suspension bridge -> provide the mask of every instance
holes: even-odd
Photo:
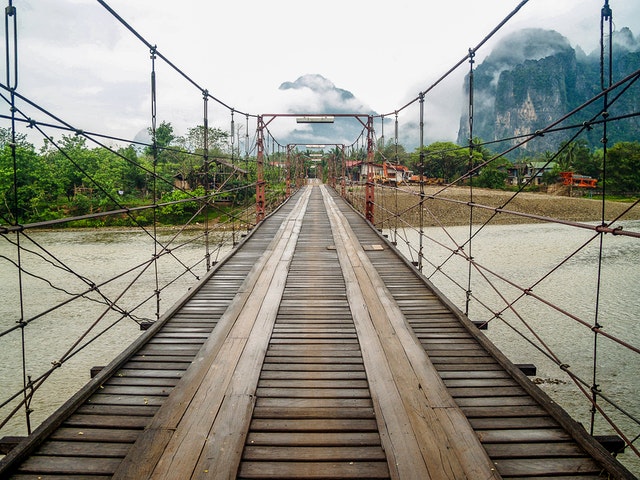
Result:
[[[9,107],[6,152],[13,169],[14,189],[0,220],[0,234],[6,246],[0,258],[15,271],[15,307],[5,306],[12,323],[1,324],[0,341],[6,342],[6,363],[17,381],[4,377],[0,407],[0,477],[17,479],[270,478],[417,478],[424,479],[537,478],[636,478],[637,445],[640,411],[634,394],[615,387],[621,378],[637,376],[639,347],[632,332],[608,326],[601,293],[609,238],[616,252],[634,248],[640,233],[628,219],[637,213],[638,201],[624,204],[612,213],[603,196],[601,222],[583,222],[514,207],[526,184],[500,205],[481,202],[472,180],[484,166],[549,133],[570,130],[573,140],[591,128],[603,128],[635,118],[640,112],[615,116],[615,101],[638,85],[639,69],[618,80],[612,77],[612,14],[607,0],[601,12],[602,83],[600,91],[584,105],[536,132],[504,139],[505,151],[479,164],[473,160],[473,80],[469,81],[469,168],[458,180],[431,186],[422,171],[409,186],[398,163],[383,158],[384,181],[377,177],[376,120],[395,118],[395,145],[398,150],[399,116],[415,107],[423,156],[424,100],[455,70],[467,63],[472,80],[475,54],[527,2],[523,2],[451,70],[405,106],[389,114],[307,112],[252,115],[229,107],[181,70],[105,3],[97,1],[151,53],[151,143],[138,144],[154,160],[148,165],[108,146],[105,141],[134,142],[78,129],[21,94],[18,85],[18,13],[11,0],[5,12],[7,71],[2,97]],[[99,210],[52,220],[25,222],[20,127],[37,132],[90,182],[90,194],[108,199]],[[125,266],[108,278],[85,272],[37,235],[40,230],[111,217],[129,219],[149,240],[152,253]],[[483,261],[476,245],[491,223],[504,216],[586,234],[585,241],[564,251],[553,265],[530,278],[510,277]],[[203,147],[188,153],[158,142],[156,62],[175,70],[203,101]],[[55,140],[48,130],[64,130],[93,143],[154,179],[150,202],[130,206],[75,160],[73,149]],[[592,310],[575,312],[542,288],[547,280],[594,245],[597,269]],[[355,143],[281,144],[269,129],[272,122],[290,119],[313,124],[350,119],[363,129]],[[572,384],[589,414],[576,416],[536,381],[536,365],[516,361],[497,346],[505,330],[523,340],[523,348]],[[140,328],[125,349],[120,341],[108,362],[92,365],[90,380],[62,376],[83,355],[127,324]],[[590,356],[576,363],[552,344],[557,330],[544,331],[532,314],[531,301],[547,309],[538,316],[572,324],[576,344],[586,336]],[[47,347],[47,338],[65,333],[46,328],[65,319],[72,304],[78,304],[80,331],[36,366],[28,355]],[[209,150],[209,102],[229,110],[231,147],[228,157]],[[181,153],[202,160],[201,168],[169,181],[158,168],[161,155]],[[465,211],[469,222],[462,236],[437,220],[435,204]],[[159,217],[184,205],[194,208],[188,224],[163,235]],[[60,375],[63,383],[81,382],[70,398],[51,398],[46,387]],[[236,115],[246,119],[245,157],[235,151]],[[567,126],[576,113],[597,103],[602,106],[593,118]],[[604,377],[604,354],[619,359],[613,380]],[[185,195],[181,199],[161,197],[162,181]],[[43,399],[55,404],[39,422],[34,417]],[[205,252],[195,258],[181,257],[194,243]],[[178,296],[163,312],[160,301],[174,290]],[[129,299],[148,275],[147,293]],[[462,199],[450,192],[463,185],[468,196]],[[45,290],[55,292],[55,299],[45,306]],[[249,140],[250,120],[255,124],[255,140]],[[479,296],[484,287],[494,299]],[[429,225],[445,233],[438,238]]]

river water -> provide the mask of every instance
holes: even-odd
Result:
[[[528,288],[551,304],[590,324],[594,322],[596,300],[599,244],[597,240],[580,249],[594,233],[590,231],[554,225],[487,226],[472,240],[471,253],[477,263],[523,287]],[[23,318],[31,319],[74,294],[85,291],[86,285],[75,273],[99,284],[150,259],[153,243],[149,235],[135,231],[54,231],[29,234],[46,251],[73,270],[74,274],[52,266],[41,257],[24,251],[21,259],[24,270],[47,280],[23,274]],[[590,422],[590,406],[561,370],[511,328],[524,332],[530,327],[570,369],[590,384],[593,376],[594,336],[590,329],[529,296],[514,303],[517,315],[508,310],[497,320],[492,320],[486,334],[514,363],[535,363],[538,369],[537,383],[588,429]],[[605,331],[635,346],[640,346],[640,241],[627,237],[605,235],[597,319]],[[136,322],[126,319],[116,324],[102,338],[84,349],[55,372],[33,399],[31,420],[35,427],[88,381],[91,366],[105,365],[132,342],[141,332]],[[34,379],[46,371],[105,310],[105,304],[81,298],[41,318],[36,318],[24,329],[27,371]],[[600,335],[597,341],[597,382],[605,394],[636,417],[640,417],[640,366],[639,357]],[[180,235],[179,243],[189,242],[158,261],[160,285],[170,282],[187,266],[195,265],[193,272],[182,276],[161,294],[161,311],[167,310],[205,272],[203,240],[194,232]],[[0,318],[0,332],[12,327],[20,317],[20,299],[17,278],[15,245],[0,237],[0,296],[3,314]],[[474,320],[490,320],[494,311],[505,309],[505,301],[512,302],[520,293],[485,271],[491,285],[474,269],[471,276],[471,290],[489,309],[472,300],[468,315]],[[464,311],[468,276],[468,263],[455,256],[438,270],[425,261],[423,273]],[[18,330],[0,338],[0,401],[22,386],[22,340]],[[436,228],[426,229],[423,250],[430,263],[438,267],[469,235],[469,227],[453,227],[446,232]],[[155,270],[153,266],[136,280],[136,288],[126,292],[117,303],[140,319],[155,319],[155,300],[135,309],[155,288]],[[99,288],[112,300],[116,299],[139,274],[138,270]],[[415,259],[400,239],[408,239],[412,248],[420,248],[417,233],[412,230],[397,231],[399,249],[410,259]],[[24,414],[0,430],[0,436],[25,434]],[[640,472],[640,465],[631,452],[619,457],[637,476]],[[619,414],[612,413],[632,437],[640,430]],[[612,433],[603,420],[597,419],[595,434]],[[98,331],[117,319],[119,315],[109,314],[99,322]],[[640,231],[640,222],[628,222],[624,229]],[[543,281],[536,283],[570,255],[568,260]],[[22,246],[30,250],[37,250],[30,241],[22,239]],[[168,231],[160,238],[165,244],[171,240],[172,234]],[[2,419],[8,411],[6,406],[0,412]],[[397,233],[386,231],[392,241]],[[460,286],[456,285],[441,272],[453,278]]]
[[[32,403],[31,423],[35,427],[89,380],[91,367],[105,365],[142,333],[138,322],[156,319],[156,268],[150,261],[154,252],[153,238],[144,232],[121,230],[67,231],[29,232],[29,239],[21,237],[21,263],[25,272],[22,276],[22,308],[16,264],[15,236],[0,237],[0,333],[15,326],[23,309],[23,318],[31,323],[24,329],[24,340],[26,372],[35,380],[66,354],[81,335],[91,329],[82,344],[106,329],[98,340],[91,342],[55,371],[36,394]],[[182,232],[176,239],[173,232],[162,232],[158,240],[171,248],[171,254],[158,256],[157,265],[161,313],[174,304],[206,272],[205,243],[200,232]],[[19,329],[0,337],[0,403],[22,387],[22,335]],[[95,293],[90,293],[42,316],[43,312],[88,290],[87,281],[95,283],[105,296],[136,317],[135,321],[110,311]],[[210,235],[209,242],[212,262],[230,250],[230,243],[217,250],[219,242],[232,240],[230,235]],[[0,436],[26,434],[25,414],[21,414],[0,430]],[[0,409],[0,418],[4,419],[10,410],[10,405]],[[184,274],[187,266],[192,270]],[[98,320],[97,325],[89,329]]]

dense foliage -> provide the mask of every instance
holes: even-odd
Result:
[[[223,182],[230,193],[225,193],[225,200],[242,202],[248,194],[241,187],[253,182],[248,175],[241,180],[229,178],[218,163],[210,161],[207,170],[203,166],[202,144],[203,127],[191,128],[187,137],[175,137],[171,124],[163,122],[157,129],[155,146],[142,148],[131,145],[113,150],[103,147],[90,148],[85,137],[73,135],[64,136],[59,140],[47,141],[39,151],[20,134],[16,138],[14,155],[10,131],[0,128],[0,223],[7,224],[36,222],[142,206],[157,203],[161,204],[203,196],[205,181],[212,192]],[[195,201],[168,205],[159,210],[165,221],[171,222],[182,216],[195,213],[199,205]],[[227,158],[226,133],[210,128],[209,137],[209,158]],[[149,223],[153,215],[149,210],[140,209],[130,215],[115,216],[104,220],[111,224]]]
[[[75,135],[63,136],[60,140],[47,142],[38,152],[22,135],[17,135],[14,143],[8,130],[0,128],[0,223],[7,224],[43,221],[155,204],[160,204],[160,222],[178,222],[198,212],[199,203],[184,200],[205,196],[205,181],[211,191],[224,184],[224,192],[218,198],[238,204],[254,195],[255,158],[243,158],[237,166],[248,172],[244,177],[224,177],[224,164],[210,161],[207,168],[203,167],[204,135],[203,126],[190,129],[185,137],[176,136],[170,123],[162,122],[156,130],[155,143],[143,148],[131,145],[114,150],[102,147],[89,148],[84,137]],[[384,161],[403,164],[415,173],[447,183],[466,184],[471,180],[468,173],[471,166],[474,185],[489,188],[509,188],[510,184],[521,186],[534,165],[545,165],[542,181],[548,184],[557,183],[561,172],[568,171],[598,179],[598,186],[610,194],[637,195],[640,190],[640,142],[621,142],[608,148],[606,159],[606,177],[602,175],[604,152],[602,148],[593,150],[585,140],[562,144],[558,152],[526,157],[514,162],[497,156],[483,145],[480,139],[474,139],[473,150],[448,142],[436,142],[408,153],[401,144],[379,145],[374,162],[380,163]],[[342,152],[337,149],[326,154],[321,164],[311,160],[311,152],[307,152],[306,159],[294,176],[328,176],[328,159],[341,159]],[[283,190],[285,154],[272,154],[266,163],[264,178],[269,185],[280,184],[276,189]],[[210,130],[208,137],[209,158],[216,157],[238,162],[229,154],[228,135],[220,130]],[[134,214],[109,217],[108,224],[150,223],[154,216],[152,210],[136,209]],[[350,151],[349,160],[366,160],[366,151]]]

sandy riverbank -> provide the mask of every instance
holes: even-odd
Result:
[[[602,200],[551,195],[544,193],[521,193],[514,197],[514,192],[473,188],[473,203],[482,206],[473,209],[474,223],[484,223],[493,215],[492,224],[534,223],[539,220],[535,218],[515,215],[508,212],[518,212],[530,215],[570,221],[583,222],[600,221],[602,217]],[[428,187],[424,189],[427,196],[424,205],[424,225],[463,225],[469,223],[469,189],[460,187]],[[415,225],[419,224],[419,209],[414,207],[419,203],[418,187],[397,193],[393,189],[376,190],[375,202],[377,206],[375,215],[377,223],[384,217],[392,216],[395,211],[408,212],[404,216],[406,220]],[[640,204],[633,207],[633,203],[605,201],[605,218],[608,222],[619,217],[623,220],[640,220]],[[504,211],[496,214],[494,209],[501,207]]]

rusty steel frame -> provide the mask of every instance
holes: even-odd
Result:
[[[355,118],[367,129],[367,177],[365,189],[365,217],[373,226],[374,222],[375,187],[373,174],[374,144],[374,138],[373,115],[369,115],[354,113],[327,113],[321,114],[289,113],[280,113],[278,114],[263,114],[257,116],[257,150],[256,165],[257,169],[256,194],[256,224],[260,223],[266,216],[266,198],[264,174],[264,131],[269,124],[277,118],[323,118],[327,117],[342,118]],[[290,160],[290,148],[304,144],[288,144],[287,149],[287,169],[286,192],[287,197],[291,195]],[[343,161],[343,170],[341,190],[343,197],[346,189],[345,182],[345,167]],[[328,143],[323,145],[341,147],[344,159],[344,144]]]

